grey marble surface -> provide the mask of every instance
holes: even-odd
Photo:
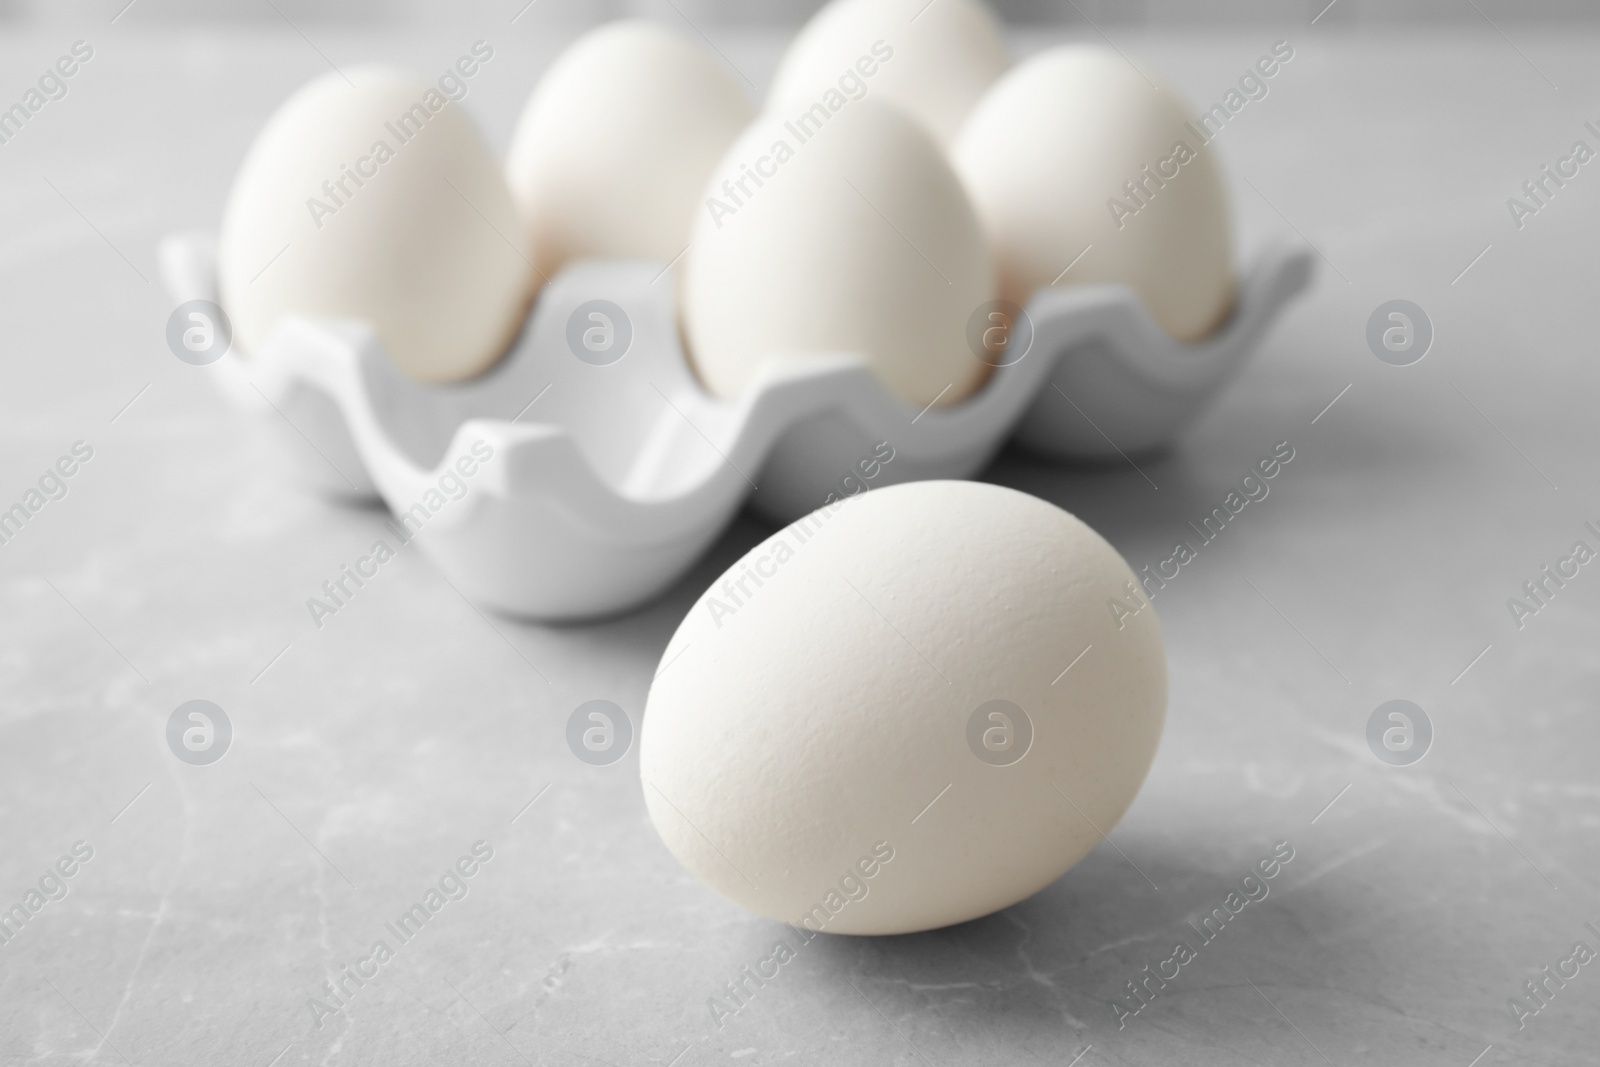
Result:
[[[1131,466],[1068,470],[1007,452],[985,476],[1059,502],[1101,530],[1138,568],[1158,561],[1256,460],[1287,440],[1297,456],[1272,487],[1158,597],[1172,672],[1168,731],[1144,791],[1106,844],[1033,900],[953,930],[885,939],[820,938],[719,1028],[706,1001],[788,932],[727,904],[684,874],[647,823],[633,754],[607,768],[580,764],[562,742],[569,710],[599,696],[640,713],[660,649],[699,590],[767,530],[742,517],[691,577],[644,611],[603,624],[554,629],[480,617],[421,559],[403,554],[319,631],[304,600],[373,541],[382,515],[309,497],[277,474],[277,457],[162,340],[169,305],[155,283],[154,243],[169,229],[212,223],[251,132],[286,92],[332,63],[381,58],[432,71],[481,36],[501,50],[469,99],[497,146],[563,32],[536,9],[519,22],[403,36],[159,30],[140,26],[135,9],[121,20],[0,39],[0,94],[10,99],[77,37],[94,42],[95,58],[0,155],[0,505],[8,506],[80,439],[94,455],[0,553],[0,903],[19,901],[81,840],[94,854],[0,952],[0,1062],[174,1064],[1123,1064],[1593,1065],[1600,1054],[1600,964],[1582,967],[1520,1031],[1506,1003],[1600,924],[1600,567],[1587,566],[1519,630],[1506,601],[1600,522],[1593,311],[1600,172],[1588,166],[1518,231],[1504,202],[1600,119],[1600,37],[1585,33],[1343,36],[1319,26],[1174,37],[1117,36],[1117,44],[1209,105],[1277,38],[1292,40],[1297,57],[1219,139],[1245,244],[1297,229],[1325,255],[1318,285],[1172,455]],[[1295,850],[1267,899],[1250,907],[1121,1029],[1112,1004],[1281,840]],[[308,1003],[480,839],[494,851],[456,899],[319,1028]],[[1399,296],[1424,306],[1438,331],[1431,353],[1409,368],[1380,364],[1363,339],[1372,309]],[[1403,769],[1379,764],[1364,740],[1369,714],[1392,697],[1419,703],[1437,732],[1426,759]],[[189,767],[165,747],[168,714],[193,697],[224,706],[237,734],[221,763]],[[759,85],[779,42],[724,34],[718,41]]]

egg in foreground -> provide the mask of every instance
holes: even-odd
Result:
[[[1087,525],[1053,505],[1014,490],[972,482],[916,482],[875,490],[813,513],[763,542],[727,571],[696,603],[670,642],[648,699],[640,746],[642,784],[650,817],[667,846],[691,873],[728,899],[759,915],[816,931],[856,934],[905,934],[974,919],[1016,903],[1054,881],[1099,842],[1133,801],[1154,756],[1166,712],[1166,669],[1159,622],[1120,555]]]
[[[235,178],[224,213],[219,242],[218,276],[222,299],[243,349],[258,350],[283,316],[359,319],[370,326],[401,370],[419,382],[453,382],[477,375],[497,361],[519,329],[533,289],[533,273],[512,202],[501,173],[465,112],[432,86],[382,68],[364,68],[318,78],[297,91],[274,113],[253,142]]]
[[[1168,89],[1154,85],[1116,52],[1087,46],[1065,46],[1042,53],[1015,67],[988,92],[972,113],[952,149],[954,165],[966,183],[992,244],[1004,299],[1021,306],[1042,286],[1113,283],[1129,285],[1158,324],[1178,341],[1197,341],[1214,332],[1228,317],[1234,297],[1228,203],[1213,149],[1206,146],[1185,105]]]

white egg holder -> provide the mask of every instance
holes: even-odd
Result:
[[[679,580],[748,499],[765,515],[786,523],[838,497],[907,480],[971,477],[1012,437],[1038,454],[1065,460],[1101,460],[1150,452],[1172,443],[1240,367],[1286,304],[1310,283],[1313,261],[1308,249],[1276,245],[1261,252],[1241,275],[1235,308],[1220,332],[1197,344],[1178,344],[1158,327],[1129,289],[1111,285],[1040,289],[1028,304],[1034,339],[1023,358],[995,370],[979,391],[958,403],[919,411],[889,393],[858,358],[849,355],[765,365],[737,398],[713,397],[698,381],[680,344],[671,272],[660,262],[597,260],[570,265],[543,288],[509,354],[490,372],[466,383],[441,386],[416,383],[398,371],[368,327],[358,321],[286,319],[256,353],[229,352],[208,368],[224,392],[286,436],[305,483],[334,495],[382,499],[454,586],[475,602],[514,615],[554,621],[604,616],[637,607]],[[216,299],[215,241],[207,234],[168,237],[161,247],[162,278],[175,300]],[[568,326],[579,306],[596,299],[624,308],[633,334],[620,358],[602,365],[577,357]]]

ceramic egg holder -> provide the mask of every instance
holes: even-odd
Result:
[[[947,407],[918,410],[887,392],[860,360],[847,354],[762,368],[738,398],[713,397],[698,383],[679,340],[670,271],[657,262],[600,260],[572,264],[542,289],[508,355],[486,375],[458,385],[423,385],[401,374],[364,323],[336,320],[286,319],[254,354],[230,352],[210,368],[225,392],[286,436],[306,481],[336,495],[380,498],[463,595],[505,613],[545,620],[583,619],[624,611],[647,601],[683,575],[748,499],[771,519],[788,522],[836,498],[902,481],[973,476],[1010,437],[1049,458],[1094,460],[1150,452],[1179,436],[1246,359],[1280,311],[1311,279],[1312,255],[1299,247],[1272,247],[1241,273],[1235,307],[1223,329],[1199,344],[1176,343],[1156,325],[1130,290],[1118,285],[1039,290],[1027,305],[1034,338],[1023,357],[995,370],[977,393]],[[163,279],[175,300],[217,299],[214,240],[201,233],[169,237],[161,249]],[[609,301],[626,317],[590,318],[593,301]]]

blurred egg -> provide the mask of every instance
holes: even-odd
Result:
[[[1129,286],[1161,327],[1178,341],[1197,341],[1219,328],[1231,309],[1234,293],[1227,198],[1212,150],[1190,122],[1190,113],[1171,90],[1152,86],[1126,59],[1113,52],[1082,45],[1049,50],[1019,65],[997,83],[974,110],[952,150],[955,166],[965,181],[992,241],[1004,299],[1023,306],[1036,289],[1052,284],[1119,283]]]
[[[982,94],[1010,63],[994,17],[980,0],[831,0],[801,29],[782,59],[769,94],[768,109],[791,117],[823,100],[828,93],[849,97],[870,94],[902,107],[925,124],[941,144],[949,144]]]
[[[1131,804],[1154,758],[1165,716],[1167,675],[1160,625],[1123,558],[1086,524],[1047,502],[1011,489],[971,482],[913,482],[871,491],[819,510],[767,539],[730,568],[697,602],[669,642],[649,696],[639,744],[642,784],[650,817],[666,845],[690,872],[728,899],[760,915],[816,932],[893,935],[959,923],[1008,907],[1050,884],[1100,842]]]
[[[989,367],[967,345],[965,331],[971,314],[994,296],[994,273],[975,212],[943,153],[919,124],[897,109],[868,99],[848,102],[813,125],[798,125],[770,112],[755,122],[731,147],[710,178],[693,232],[681,287],[682,322],[694,366],[710,391],[727,397],[742,392],[763,362],[850,354],[860,356],[894,394],[915,407],[955,402],[976,387]]]
[[[642,21],[611,22],[583,36],[562,54],[543,77],[523,111],[509,149],[505,168],[541,272],[551,277],[569,260],[591,256],[676,259],[684,249],[701,192],[712,167],[755,113],[743,90],[722,60],[669,31]]]
[[[230,191],[220,233],[218,269],[222,300],[245,350],[259,349],[281,317],[292,315],[353,319],[367,322],[402,371],[421,382],[453,382],[478,374],[499,359],[519,329],[532,292],[532,272],[513,205],[501,172],[463,110],[432,86],[391,71],[369,67],[321,77],[298,90],[274,113],[250,147]]]

